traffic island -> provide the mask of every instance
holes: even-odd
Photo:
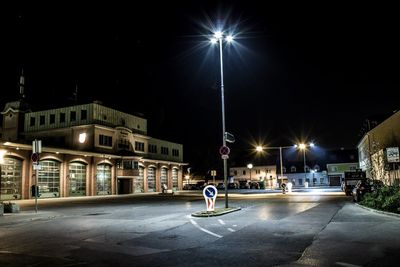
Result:
[[[239,207],[234,207],[230,208],[215,208],[214,211],[201,211],[190,214],[194,217],[208,217],[224,215],[225,214],[236,211],[241,210],[241,208]]]

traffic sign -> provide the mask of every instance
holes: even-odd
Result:
[[[32,160],[34,164],[37,164],[39,160],[39,153],[32,153],[31,157],[31,161]]]
[[[203,195],[205,199],[207,210],[208,211],[214,211],[215,204],[215,200],[217,196],[218,192],[217,188],[216,187],[212,185],[207,185],[203,190]]]
[[[221,146],[219,150],[220,154],[223,155],[229,155],[230,151],[229,147],[225,146]]]
[[[221,155],[221,158],[225,160],[225,159],[229,159],[229,156],[227,155]]]

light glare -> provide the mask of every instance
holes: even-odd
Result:
[[[233,41],[233,37],[234,36],[230,35],[226,37],[226,41],[228,42],[232,42]]]
[[[214,37],[217,39],[221,39],[223,35],[224,34],[220,31],[218,31],[214,33]]]

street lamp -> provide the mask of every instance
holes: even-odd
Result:
[[[279,149],[280,153],[280,170],[281,186],[283,183],[283,164],[282,149],[287,148],[293,148],[293,146],[285,146],[273,147],[269,147],[257,146],[256,149],[257,152],[261,152],[265,149]]]
[[[222,147],[226,148],[226,142],[225,115],[224,93],[223,72],[223,62],[222,43],[224,40],[224,34],[222,31],[218,31],[214,33],[214,37],[211,39],[211,43],[214,44],[219,43],[220,66],[221,84],[221,101],[222,123],[222,143],[223,143]],[[224,173],[225,195],[225,208],[228,208],[228,204],[227,175],[227,164],[228,154],[224,154],[223,156],[222,154]],[[225,38],[225,42],[229,43],[233,41],[233,36],[228,34]]]
[[[311,143],[307,145],[303,143],[302,143],[298,145],[295,145],[296,148],[298,148],[303,151],[304,168],[304,171],[305,183],[307,178],[306,173],[307,173],[306,170],[306,155],[305,157],[307,147],[314,147],[314,143]],[[311,186],[311,181],[310,184]]]
[[[249,163],[248,165],[247,163],[247,168],[249,169],[250,177],[250,183],[251,181],[251,169],[253,168],[253,164]]]

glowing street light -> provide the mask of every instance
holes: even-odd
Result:
[[[251,171],[253,167],[253,164],[249,163],[248,165],[247,163],[247,168],[249,169],[250,177],[250,183],[251,181]]]
[[[219,43],[220,66],[221,84],[221,100],[222,122],[222,143],[223,143],[222,147],[226,148],[226,138],[225,117],[225,109],[224,98],[223,65],[223,57],[222,44],[224,40],[228,43],[232,42],[233,40],[233,36],[231,35],[227,35],[224,39],[224,33],[221,31],[216,31],[214,34],[213,38],[210,40],[212,44],[216,44]],[[227,178],[227,161],[228,155],[226,154],[227,155],[222,155],[224,168],[224,173],[225,195],[225,208],[228,208],[228,192],[227,187],[228,189]]]
[[[280,170],[281,186],[283,183],[283,164],[282,149],[287,148],[293,148],[293,146],[288,146],[270,147],[256,146],[256,151],[259,152],[263,152],[264,150],[273,149],[279,149],[280,153]]]
[[[307,178],[306,173],[306,157],[305,155],[307,147],[313,147],[315,146],[314,143],[311,143],[307,144],[309,145],[302,143],[298,145],[295,145],[296,148],[298,148],[303,151],[304,167],[304,175],[305,183]],[[311,182],[310,183],[311,185]]]

